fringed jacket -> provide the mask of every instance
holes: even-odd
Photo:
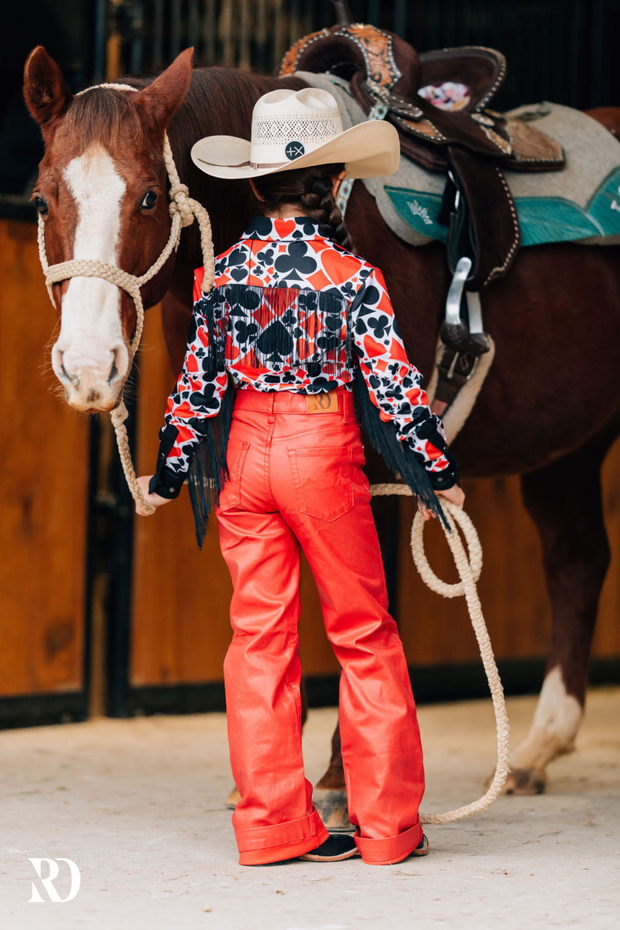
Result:
[[[216,258],[214,288],[206,295],[201,288],[205,269],[195,271],[194,308],[183,369],[168,400],[157,468],[149,489],[167,498],[176,497],[187,475],[200,545],[210,507],[209,487],[213,488],[216,500],[226,476],[226,445],[232,407],[232,387],[269,391],[327,392],[341,385],[353,389],[361,426],[391,468],[402,475],[413,490],[436,514],[442,511],[433,490],[450,488],[458,479],[458,464],[447,447],[441,420],[430,412],[420,373],[408,360],[381,271],[325,237],[316,223],[304,216],[284,219],[255,217],[238,243]]]

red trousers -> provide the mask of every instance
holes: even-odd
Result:
[[[306,395],[291,392],[267,393],[237,389],[228,449],[229,481],[225,484],[217,512],[222,552],[233,579],[231,621],[234,633],[224,664],[229,743],[232,769],[240,798],[232,818],[242,865],[276,862],[311,851],[327,839],[327,832],[312,802],[312,785],[305,779],[302,755],[298,619],[300,615],[300,546],[305,553],[318,587],[326,631],[341,667],[339,710],[342,751],[350,819],[357,828],[356,842],[365,863],[388,864],[406,858],[423,836],[417,813],[424,788],[422,753],[415,706],[402,644],[394,621],[388,613],[386,587],[377,534],[371,513],[369,486],[363,471],[364,453],[349,391],[337,389],[338,412],[308,413]]]

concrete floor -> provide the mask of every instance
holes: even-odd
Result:
[[[554,763],[546,795],[526,798],[503,797],[485,814],[452,826],[428,828],[432,855],[387,867],[366,867],[358,858],[331,865],[297,861],[278,866],[251,868],[238,866],[229,812],[221,804],[231,786],[223,715],[219,714],[122,720],[98,719],[88,723],[2,732],[0,736],[1,816],[0,929],[9,930],[68,930],[90,926],[107,930],[327,930],[447,927],[451,930],[519,930],[542,927],[613,929],[620,925],[620,735],[620,689],[593,690],[577,752]],[[420,712],[428,781],[426,809],[444,810],[476,798],[494,763],[494,729],[490,701],[423,707]],[[27,857],[70,857],[82,871],[79,895],[68,903],[29,903],[35,872]],[[305,733],[307,772],[314,781],[323,771],[336,711],[329,709],[312,711]],[[524,735],[535,704],[532,698],[509,701],[514,741]],[[68,871],[61,871],[55,886],[62,898],[69,892]]]

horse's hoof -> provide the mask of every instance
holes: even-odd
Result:
[[[226,800],[225,804],[228,809],[234,810],[236,806],[240,799],[240,796],[237,788],[235,786]]]
[[[313,796],[314,804],[326,828],[331,832],[352,832],[354,828],[349,819],[346,793],[345,789],[325,789],[315,788]]]
[[[546,776],[543,770],[530,769],[524,768],[513,768],[509,774],[505,784],[501,793],[508,795],[536,795],[544,792],[546,785]]]

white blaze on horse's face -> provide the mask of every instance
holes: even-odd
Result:
[[[62,302],[61,329],[59,337],[52,351],[52,362],[56,374],[65,388],[69,404],[79,410],[108,410],[114,405],[129,364],[129,358],[122,330],[120,311],[120,289],[113,284],[97,277],[75,277],[70,280]],[[73,259],[98,260],[117,266],[121,204],[127,185],[117,171],[109,153],[99,145],[94,145],[67,165],[62,175],[75,202],[78,218],[75,233]]]

